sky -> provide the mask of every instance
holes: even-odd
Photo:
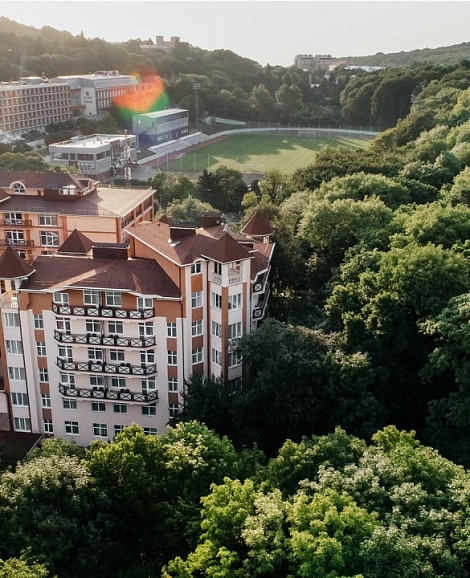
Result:
[[[109,42],[123,42],[130,39],[154,40],[157,35],[169,40],[170,36],[176,36],[196,47],[208,50],[225,49],[264,65],[291,66],[297,54],[330,54],[334,57],[359,56],[447,46],[470,41],[470,1],[416,1],[308,0],[292,1],[278,0],[231,1],[219,0],[202,1],[196,0],[47,0],[1,0],[0,15],[20,23],[40,28],[45,25],[77,35],[82,32],[86,38],[101,38]]]

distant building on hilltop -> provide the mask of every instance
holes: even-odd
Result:
[[[311,54],[305,55],[307,54],[302,55],[298,54],[294,59],[294,66],[299,69],[307,71],[327,71],[331,65],[337,60],[330,55],[318,55],[312,56]]]

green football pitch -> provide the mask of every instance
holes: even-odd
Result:
[[[180,155],[175,159],[160,164],[160,169],[164,171],[196,171],[200,172],[204,169],[214,170],[218,167],[223,165],[229,168],[238,170],[243,173],[258,174],[263,174],[275,168],[284,174],[289,174],[312,163],[317,153],[325,146],[337,147],[342,146],[350,149],[367,148],[370,141],[353,139],[340,137],[336,138],[313,138],[294,136],[234,135],[208,145],[195,151]]]

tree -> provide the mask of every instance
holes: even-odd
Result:
[[[184,223],[199,224],[203,213],[208,212],[213,212],[214,208],[208,203],[203,202],[189,195],[189,196],[183,199],[184,200],[174,199],[167,207],[166,213],[170,219],[176,223]]]
[[[187,176],[182,174],[166,173],[156,173],[150,180],[150,185],[155,191],[155,197],[158,202],[161,209],[166,209],[169,203],[177,199],[181,201],[190,196],[194,196],[195,190],[195,185]]]
[[[302,92],[299,87],[294,84],[290,85],[282,84],[276,92],[275,95],[275,100],[280,112],[280,118],[281,122],[292,122],[297,120],[303,105],[303,97]]]
[[[34,562],[27,561],[22,557],[18,558],[10,558],[4,561],[0,559],[0,578],[49,578],[49,573],[45,565]]]

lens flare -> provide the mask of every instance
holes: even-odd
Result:
[[[115,97],[113,102],[119,110],[121,116],[126,119],[130,119],[133,115],[162,110],[168,107],[168,97],[165,91],[164,82],[160,77],[156,77],[149,81],[140,83],[136,89],[130,92]]]

